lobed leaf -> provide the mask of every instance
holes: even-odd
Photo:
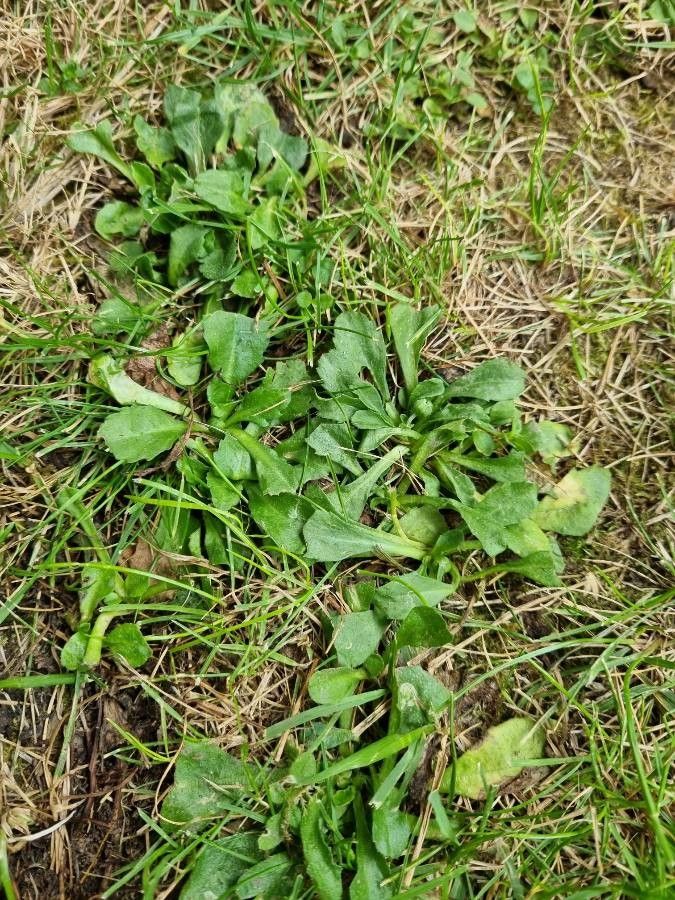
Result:
[[[212,368],[217,371],[224,382],[235,386],[241,383],[262,363],[269,340],[269,334],[265,325],[247,316],[235,312],[217,311],[205,317],[203,321],[204,337],[209,349],[209,361]]]

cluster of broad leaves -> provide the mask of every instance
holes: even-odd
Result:
[[[247,765],[208,744],[187,745],[178,760],[175,784],[162,806],[163,826],[194,840],[194,866],[181,896],[282,897],[305,877],[321,899],[393,897],[397,863],[415,841],[417,821],[406,809],[408,790],[431,736],[453,702],[449,688],[412,659],[421,650],[452,642],[442,604],[466,583],[485,577],[516,576],[546,587],[559,585],[564,564],[557,536],[586,534],[609,496],[610,475],[602,468],[571,469],[558,480],[554,468],[574,454],[572,433],[558,422],[523,420],[518,404],[526,380],[514,362],[492,358],[451,381],[429,371],[420,379],[420,353],[442,310],[401,302],[390,305],[379,323],[357,309],[345,309],[319,330],[316,366],[288,352],[293,334],[287,314],[315,303],[327,310],[319,278],[313,291],[287,292],[282,310],[273,275],[282,271],[289,286],[303,283],[298,266],[320,269],[305,246],[297,255],[284,229],[301,216],[304,186],[331,162],[325,146],[308,160],[304,140],[284,134],[262,93],[246,85],[219,85],[208,99],[182,87],[166,92],[166,129],[135,119],[136,145],[147,161],[124,162],[104,125],[72,136],[71,147],[97,154],[136,185],[139,201],[116,200],[101,209],[95,227],[107,239],[124,238],[113,253],[114,265],[141,285],[137,305],[118,295],[105,301],[93,326],[99,335],[112,332],[111,350],[92,357],[88,380],[119,404],[102,422],[98,435],[120,465],[161,468],[172,523],[162,514],[152,540],[159,549],[242,572],[255,553],[286,567],[337,574],[344,562],[375,559],[374,573],[342,585],[346,612],[325,622],[331,651],[306,686],[314,706],[268,730],[270,740],[292,730],[294,749],[286,764],[266,770]],[[151,654],[137,623],[109,624],[164,588],[149,574],[120,575],[96,537],[93,524],[71,496],[66,501],[99,557],[85,568],[80,625],[61,656],[67,668],[94,667],[104,646],[138,666]],[[429,798],[434,813],[428,836],[452,843],[455,829],[442,801],[446,794],[478,798],[518,775],[524,762],[542,756],[543,731],[520,715],[488,731],[483,742],[452,761],[439,787]],[[173,345],[156,351],[157,377],[147,385],[134,380],[131,363],[160,289],[180,294],[194,288],[202,299],[199,315],[174,335]],[[390,706],[385,728],[357,732],[354,717],[365,719],[383,702]],[[251,823],[250,831],[222,837],[223,821],[232,814]]]
[[[142,159],[126,160],[115,147],[111,124],[105,120],[92,129],[76,131],[67,141],[73,150],[97,156],[127,179],[138,194],[137,199],[113,199],[100,209],[94,222],[98,234],[115,245],[108,260],[118,283],[135,285],[135,296],[109,285],[111,295],[101,304],[93,323],[95,334],[142,333],[164,300],[188,289],[197,290],[207,309],[210,301],[217,305],[225,295],[233,298],[241,309],[252,302],[277,312],[280,299],[275,283],[275,272],[281,272],[295,284],[310,284],[312,291],[300,291],[293,301],[300,307],[319,308],[328,301],[321,287],[331,276],[310,235],[290,239],[289,227],[295,236],[305,217],[305,188],[314,178],[345,163],[339,150],[317,139],[310,150],[304,138],[283,132],[273,108],[259,89],[247,83],[218,83],[208,95],[179,85],[169,86],[164,99],[165,126],[154,126],[138,115],[133,121],[136,148]],[[176,334],[177,351],[171,376],[184,385],[193,384],[194,367],[181,365],[180,347],[194,348],[193,333]]]
[[[340,731],[328,723],[307,731],[307,750],[295,751],[285,764],[268,768],[243,762],[210,743],[186,743],[177,760],[174,783],[161,806],[161,826],[194,848],[189,875],[181,890],[180,900],[200,900],[204,897],[275,898],[303,895],[308,888],[321,900],[384,900],[398,895],[397,886],[401,873],[400,861],[419,834],[419,817],[399,807],[424,750],[420,736],[425,730],[414,724],[423,718],[419,706],[414,714],[412,692],[396,703],[398,727],[380,741],[341,758],[326,770],[320,764],[328,748],[350,746],[354,737],[336,735]],[[458,828],[446,810],[445,795],[481,796],[482,791],[517,776],[525,764],[541,757],[544,737],[541,728],[527,718],[516,717],[490,729],[479,746],[469,749],[449,766],[439,787],[429,796],[433,814],[426,837],[452,845]],[[409,678],[400,682],[402,687],[420,686],[420,676],[411,669]],[[222,820],[232,822],[224,831]]]
[[[204,507],[200,532],[191,531],[190,550],[201,550],[214,565],[231,564],[227,527],[233,510],[249,515],[264,547],[309,562],[331,563],[358,557],[416,560],[414,570],[381,588],[393,596],[374,604],[379,617],[399,620],[416,604],[411,596],[433,597],[431,607],[454,591],[461,580],[456,560],[477,549],[496,562],[491,569],[518,574],[544,586],[557,586],[564,563],[554,535],[583,535],[592,526],[609,493],[609,474],[601,468],[574,469],[542,493],[527,474],[527,458],[536,455],[550,463],[570,454],[571,435],[567,427],[551,422],[523,423],[516,402],[524,387],[523,370],[507,360],[491,359],[451,382],[439,377],[417,379],[419,349],[438,312],[397,303],[388,310],[388,327],[404,384],[397,391],[389,381],[390,358],[382,331],[362,312],[344,312],[335,317],[331,347],[321,355],[313,372],[297,357],[262,367],[271,338],[265,320],[219,309],[204,317],[198,334],[208,348],[204,419],[197,419],[185,403],[136,384],[119,361],[106,354],[93,358],[89,380],[108,391],[123,408],[107,416],[99,431],[112,455],[125,464],[151,460],[179,445],[176,465],[184,483]],[[195,349],[189,362],[202,366],[200,351]]]
[[[441,605],[463,582],[489,575],[513,574],[545,586],[558,586],[564,562],[555,535],[581,535],[592,526],[609,492],[609,474],[601,468],[573,469],[542,491],[528,477],[528,460],[551,466],[572,453],[570,430],[553,422],[523,422],[516,403],[525,383],[521,368],[505,360],[489,360],[451,382],[439,377],[418,378],[420,348],[439,311],[398,304],[388,310],[389,353],[383,331],[361,312],[345,311],[334,319],[331,342],[311,372],[302,360],[290,359],[263,366],[270,339],[264,321],[221,310],[207,315],[202,324],[210,374],[202,419],[138,391],[118,363],[106,356],[94,360],[91,377],[125,406],[106,417],[100,432],[112,454],[127,464],[153,459],[178,444],[177,466],[188,501],[183,552],[206,556],[213,565],[236,567],[246,551],[233,552],[233,522],[246,521],[258,548],[291,564],[336,566],[343,561],[377,558],[392,563],[388,574],[361,578],[342,590],[349,611],[328,621],[331,654],[307,682],[311,708],[269,729],[270,740],[293,729],[298,753],[289,765],[262,774],[205,743],[187,747],[179,761],[175,784],[162,808],[163,824],[189,833],[210,828],[213,836],[198,846],[182,898],[201,897],[207,885],[217,884],[219,896],[280,898],[308,878],[316,896],[330,900],[392,897],[402,858],[417,838],[417,818],[405,809],[410,784],[421,764],[427,738],[441,727],[453,699],[447,686],[411,659],[422,649],[447,646],[452,640]],[[544,734],[529,718],[505,720],[451,766],[430,799],[434,816],[426,839],[452,843],[456,828],[445,808],[446,793],[477,799],[518,775],[524,762],[541,757]],[[391,703],[386,731],[364,737],[354,730],[355,715],[365,720],[383,702]],[[222,814],[237,807],[253,830],[222,837]],[[483,569],[467,571],[467,555],[485,560]],[[395,389],[390,372],[398,370],[401,386]]]

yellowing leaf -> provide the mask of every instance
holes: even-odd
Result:
[[[92,358],[88,371],[88,381],[98,387],[107,392],[121,405],[135,405],[152,407],[181,416],[189,412],[188,407],[174,399],[144,387],[133,380],[126,372],[120,362],[108,354],[100,354]]]
[[[594,525],[609,495],[612,477],[607,469],[597,466],[586,469],[570,471],[553,489],[550,495],[542,499],[531,518],[542,529],[566,535],[577,536],[585,535]]]
[[[453,768],[447,770],[439,790],[446,792],[451,791],[454,773],[454,793],[473,799],[478,799],[484,796],[486,789],[491,786],[499,786],[519,775],[524,766],[523,760],[539,758],[542,754],[544,743],[544,730],[526,717],[515,717],[489,729],[483,741],[460,756]]]

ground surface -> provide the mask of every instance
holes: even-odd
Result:
[[[72,124],[157,111],[167,83],[203,84],[219,76],[257,78],[291,132],[321,136],[344,147],[349,161],[327,196],[310,198],[342,271],[335,290],[373,310],[397,294],[441,303],[448,314],[427,343],[425,360],[442,369],[503,353],[528,369],[527,411],[570,424],[579,433],[578,458],[612,468],[612,500],[592,537],[569,541],[564,589],[482,587],[457,600],[463,614],[444,662],[452,678],[480,675],[510,660],[508,682],[490,678],[472,696],[470,712],[480,733],[518,698],[539,714],[549,710],[549,755],[563,758],[525,803],[511,797],[468,819],[451,896],[547,897],[666,896],[667,889],[654,881],[668,825],[668,765],[672,757],[672,534],[669,530],[671,460],[668,421],[675,222],[675,19],[669,3],[476,3],[477,25],[453,18],[461,3],[192,3],[189,11],[158,3],[5,3],[0,20],[3,83],[0,104],[0,347],[3,363],[3,437],[26,451],[18,462],[1,462],[3,603],[0,609],[0,678],[59,672],[59,655],[76,601],[77,534],[58,513],[54,498],[65,484],[84,485],[106,542],[119,552],[132,545],[139,514],[125,504],[133,483],[103,453],[95,435],[101,400],[84,387],[91,315],[101,300],[102,251],[91,227],[95,210],[121,187],[105,166],[63,147]],[[117,883],[116,897],[168,896],[180,870],[168,870],[160,884],[115,881],[121,866],[143,856],[156,838],[152,817],[170,774],[166,764],[186,733],[218,738],[222,747],[256,746],[264,727],[299,709],[298,692],[320,635],[317,614],[334,603],[327,587],[306,603],[265,591],[249,583],[250,598],[266,610],[231,646],[218,645],[218,622],[197,634],[179,615],[154,626],[153,660],[139,672],[107,661],[79,693],[67,684],[0,692],[0,828],[8,837],[9,863],[21,898],[94,898]],[[514,67],[534,53],[554,109],[546,126],[523,90],[514,89]],[[440,88],[462,50],[472,52],[477,108]],[[551,653],[528,665],[522,656],[548,642]],[[227,595],[229,581],[215,572],[210,587]]]

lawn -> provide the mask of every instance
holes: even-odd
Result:
[[[4,4],[0,25],[0,348],[3,382],[0,446],[0,890],[10,900],[285,898],[666,898],[675,892],[672,765],[673,751],[672,309],[675,250],[675,7],[671,0],[324,2],[32,2]]]

